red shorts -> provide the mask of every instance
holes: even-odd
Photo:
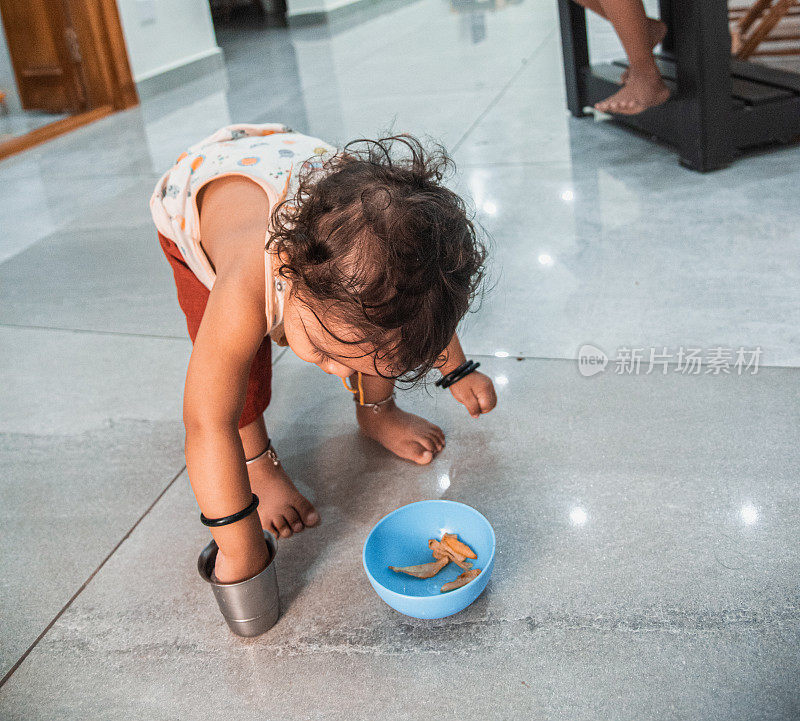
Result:
[[[177,246],[173,241],[158,233],[160,244],[173,271],[179,304],[185,315],[189,335],[193,343],[199,329],[210,292],[197,278],[185,262]],[[251,423],[263,414],[269,403],[271,395],[271,339],[267,335],[262,342],[252,362],[243,410],[238,425],[241,428]]]

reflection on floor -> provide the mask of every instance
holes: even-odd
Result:
[[[795,213],[800,151],[795,145],[752,155],[717,173],[701,176],[678,167],[673,151],[608,121],[570,118],[565,109],[555,2],[536,0],[462,14],[457,3],[419,0],[331,28],[232,28],[219,31],[227,69],[0,163],[0,464],[0,540],[5,551],[0,636],[1,673],[11,672],[0,696],[1,718],[353,718],[790,719],[800,717],[798,576],[800,425],[800,234]],[[400,403],[436,420],[447,432],[447,449],[427,468],[402,463],[356,433],[349,399],[338,384],[288,353],[278,360],[267,423],[285,466],[322,511],[322,527],[279,544],[278,570],[284,614],[274,631],[251,642],[230,637],[193,565],[206,537],[184,472],[181,397],[190,344],[146,205],[156,178],[188,144],[227,123],[278,121],[337,143],[390,128],[428,135],[445,143],[459,164],[452,186],[467,195],[492,246],[491,286],[462,331],[466,349],[493,378],[501,398],[496,412],[475,421],[438,388],[401,394]],[[496,529],[499,556],[489,588],[471,608],[449,619],[427,623],[396,615],[375,596],[360,566],[361,545],[374,522],[400,504],[438,496],[463,501],[483,511]],[[591,48],[597,59],[619,57],[620,45],[606,23],[590,17]],[[698,372],[686,360],[691,349],[707,360]]]
[[[6,113],[0,113],[0,142],[23,135],[29,132],[49,124],[69,117],[69,114],[54,114],[37,111],[23,111],[10,111]]]

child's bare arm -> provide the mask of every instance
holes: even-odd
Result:
[[[202,205],[201,237],[217,274],[195,342],[188,369],[184,395],[184,422],[186,429],[186,458],[188,474],[200,508],[206,517],[217,518],[236,513],[250,504],[251,493],[238,426],[245,398],[251,363],[268,329],[264,308],[264,234],[257,217],[250,218],[251,205],[240,205],[238,214],[209,213],[210,208],[217,211],[232,191],[231,186],[211,184]],[[219,548],[217,574],[224,583],[251,577],[266,565],[266,550],[258,514],[254,513],[241,521],[211,530]],[[266,197],[258,187],[246,180],[247,186],[253,186],[266,204]],[[258,217],[266,218],[263,207]],[[219,222],[227,215],[228,222]]]
[[[483,373],[476,371],[469,374],[449,387],[452,394],[458,401],[464,405],[472,417],[477,418],[483,413],[488,413],[497,405],[497,397],[491,379]],[[440,367],[443,376],[459,367],[466,359],[457,335],[454,335],[446,350],[447,361]]]
[[[458,334],[454,334],[444,353],[446,360],[439,368],[443,376],[446,375],[463,364],[466,358],[457,335]]]

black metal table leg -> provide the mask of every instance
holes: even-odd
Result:
[[[734,150],[730,125],[731,104],[730,41],[726,0],[671,0],[671,19],[676,29],[674,37],[677,70],[678,102],[682,105],[681,121],[677,143],[682,164],[698,171],[709,171],[723,167],[732,161]]]
[[[672,0],[659,0],[659,17],[667,26],[667,33],[661,44],[661,50],[663,55],[673,56],[675,47],[674,34],[674,26],[672,12]]]
[[[589,59],[585,12],[584,8],[571,0],[558,0],[564,69],[568,107],[574,117],[581,117],[586,114],[583,109],[586,104],[585,73],[589,66]]]

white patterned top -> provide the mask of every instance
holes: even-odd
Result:
[[[214,179],[229,175],[242,175],[256,182],[267,194],[271,208],[296,191],[298,171],[308,163],[319,166],[336,152],[336,148],[321,140],[298,133],[281,124],[238,124],[225,127],[192,146],[177,159],[176,163],[157,183],[150,201],[151,214],[160,233],[175,242],[188,266],[209,291],[215,282],[215,273],[201,245],[199,215],[196,199],[201,188]],[[265,311],[271,333],[282,324],[285,283],[276,274],[277,264],[275,254],[266,249],[271,232],[271,223],[265,241],[265,273],[266,287]]]

